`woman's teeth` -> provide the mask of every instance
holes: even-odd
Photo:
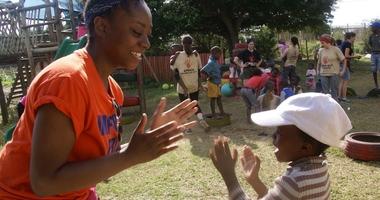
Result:
[[[141,55],[143,55],[141,53],[133,52],[131,52],[132,55],[139,59],[141,59]]]

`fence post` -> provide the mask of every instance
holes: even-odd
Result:
[[[305,41],[306,51],[307,61],[309,61],[309,57],[308,46],[308,41],[306,38]]]
[[[2,80],[0,77],[0,103],[2,118],[2,122],[3,124],[7,124],[8,122],[8,112],[6,104],[6,101],[3,89]]]

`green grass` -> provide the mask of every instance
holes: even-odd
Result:
[[[250,145],[262,160],[261,177],[268,187],[272,186],[275,178],[283,173],[286,167],[286,163],[278,163],[273,155],[270,134],[273,130],[245,124],[243,101],[232,98],[223,98],[223,104],[228,113],[232,113],[232,125],[222,128],[216,128],[206,135],[200,128],[194,128],[193,133],[180,142],[180,148],[173,152],[163,156],[157,160],[131,168],[111,178],[111,182],[99,184],[97,188],[102,199],[228,199],[225,185],[208,157],[208,151],[212,144],[212,139],[219,135],[227,135],[231,140],[231,145],[241,150],[244,145]],[[329,169],[332,185],[332,199],[380,199],[379,183],[380,177],[380,162],[361,162],[347,158],[341,150],[331,147],[327,152],[329,164]],[[353,131],[380,131],[379,114],[376,110],[379,105],[379,99],[364,99],[354,98],[351,103],[342,105],[346,110],[350,106],[348,113],[354,126]],[[373,86],[368,60],[353,63],[354,72],[350,84],[358,94],[364,96]],[[169,104],[173,105],[178,102],[174,89],[164,91],[160,89],[148,89],[146,93],[148,98],[148,110],[152,110],[161,96],[167,96]],[[251,197],[255,197],[255,193],[244,181],[239,164],[236,170],[240,181]],[[297,68],[298,74],[303,78],[306,68],[306,61],[302,61]],[[207,98],[203,94],[200,101],[202,109],[207,113],[209,109]],[[132,130],[136,124],[131,124],[124,130]],[[268,133],[268,137],[257,135],[263,132]]]
[[[6,68],[8,69],[0,69],[0,78],[2,82],[4,88],[11,87],[12,84],[14,80],[16,72],[16,69],[14,68],[8,68],[10,69]]]
[[[262,161],[260,176],[267,186],[271,187],[275,178],[283,173],[286,168],[286,164],[277,162],[272,152],[274,149],[271,143],[271,134],[274,129],[266,129],[253,125],[245,124],[244,105],[241,99],[229,98],[223,98],[223,103],[226,111],[233,114],[231,115],[232,125],[221,128],[215,128],[209,133],[205,133],[198,127],[194,128],[192,134],[188,135],[179,143],[181,147],[173,152],[162,156],[158,159],[148,163],[136,166],[126,170],[111,178],[109,182],[98,183],[97,190],[102,199],[215,199],[228,199],[227,192],[222,179],[213,166],[211,161],[208,157],[208,151],[212,144],[212,140],[219,135],[224,135],[230,138],[232,147],[236,147],[240,152],[244,145],[250,145],[260,157]],[[380,162],[366,162],[356,161],[346,157],[340,149],[330,148],[327,152],[332,193],[332,199],[346,200],[357,199],[375,200],[380,199],[380,193],[378,180],[380,180]],[[364,99],[354,98],[351,103],[342,105],[346,110],[350,107],[348,113],[354,126],[353,131],[380,131],[379,114],[379,99]],[[354,71],[350,85],[356,90],[359,95],[365,95],[373,86],[368,60],[353,63]],[[166,96],[170,106],[174,105],[179,102],[174,88],[169,90],[150,88],[146,90],[148,113],[149,117],[161,96]],[[237,175],[244,188],[252,198],[256,197],[255,193],[244,181],[239,163],[237,169]],[[206,96],[202,93],[200,101],[201,106],[205,113],[209,112],[209,105]],[[136,122],[125,127],[125,140],[127,140],[135,126]],[[297,68],[297,72],[303,78],[306,67],[306,62],[301,62]],[[261,136],[257,134],[266,132],[269,136]]]

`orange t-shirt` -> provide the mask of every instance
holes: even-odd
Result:
[[[71,118],[74,130],[76,139],[74,146],[66,162],[80,161],[92,159],[104,156],[113,152],[117,151],[120,146],[118,138],[119,134],[117,129],[118,119],[115,106],[112,102],[115,100],[117,104],[122,105],[123,97],[122,91],[116,82],[110,76],[108,79],[110,90],[110,95],[106,90],[91,57],[85,49],[80,49],[70,55],[60,59],[52,63],[37,75],[31,84],[27,96],[27,103],[24,113],[18,123],[14,132],[13,139],[4,146],[0,153],[0,199],[87,199],[90,193],[90,188],[50,197],[42,198],[35,195],[31,189],[29,175],[33,129],[35,119],[38,108],[45,104],[52,104],[59,110],[67,116]]]

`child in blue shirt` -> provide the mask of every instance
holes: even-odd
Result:
[[[281,83],[282,89],[280,95],[280,101],[282,102],[289,97],[294,95],[294,93],[293,89],[287,80],[282,80]]]
[[[220,66],[217,62],[221,55],[221,49],[217,46],[215,46],[211,48],[211,54],[207,64],[201,69],[201,73],[205,75],[207,78],[207,95],[210,99],[210,105],[212,114],[214,118],[218,118],[217,117],[215,110],[215,103],[216,101],[221,115],[225,115],[221,99],[221,90],[220,92],[221,76]]]

